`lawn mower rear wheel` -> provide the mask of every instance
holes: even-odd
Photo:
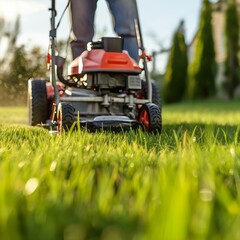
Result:
[[[44,79],[38,78],[36,79],[30,79],[28,82],[28,100],[29,120],[29,125],[34,126],[41,124],[46,122],[48,118],[48,104],[47,99],[46,82]]]
[[[157,81],[152,80],[151,82],[152,86],[152,103],[156,104],[161,110],[162,105],[161,101],[161,97],[160,90],[156,82]],[[139,93],[140,97],[143,98],[147,99],[147,82],[144,80],[142,80],[142,88]]]

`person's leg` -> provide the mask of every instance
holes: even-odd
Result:
[[[134,19],[136,18],[136,8],[134,2],[131,0],[107,0],[110,10],[113,16],[114,22],[114,29],[116,33],[120,36],[124,38],[124,49],[128,51],[130,56],[137,61],[138,61],[138,45],[136,36]]]
[[[94,19],[97,2],[97,0],[72,0],[70,6],[70,22],[72,29],[72,37],[71,46],[73,59],[74,59],[80,55],[86,48],[88,42],[92,41],[92,40],[94,33]]]

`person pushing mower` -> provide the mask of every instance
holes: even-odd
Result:
[[[71,0],[69,8],[70,10],[70,21],[72,29],[72,36],[71,46],[73,59],[81,55],[82,52],[87,49],[87,43],[91,42],[94,35],[94,18],[98,0]],[[136,36],[135,25],[134,19],[136,19],[137,10],[133,0],[106,0],[108,6],[113,18],[114,28],[115,33],[124,39],[124,50],[127,50],[130,56],[137,62],[139,57],[138,54],[138,45]]]

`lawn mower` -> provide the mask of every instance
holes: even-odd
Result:
[[[162,126],[160,93],[157,84],[150,79],[147,67],[148,57],[143,46],[142,36],[139,21],[138,12],[135,22],[139,48],[142,53],[140,57],[143,68],[129,56],[128,52],[123,50],[124,39],[119,37],[104,37],[97,41],[88,43],[88,49],[75,59],[72,62],[68,67],[67,75],[63,77],[65,59],[55,54],[56,36],[55,19],[56,15],[55,4],[55,0],[52,0],[51,13],[50,46],[48,61],[50,68],[50,82],[41,78],[31,79],[28,82],[28,96],[29,124],[33,126],[39,125],[56,131],[60,133],[64,130],[68,130],[75,125],[90,131],[101,130],[110,130],[114,132],[125,130],[142,128],[149,133],[161,133]],[[141,79],[142,72],[144,72],[145,80]]]

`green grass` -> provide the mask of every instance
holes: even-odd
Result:
[[[240,114],[238,102],[221,102],[209,101],[163,106],[163,131],[161,136],[149,136],[141,132],[133,132],[118,134],[105,133],[91,134],[84,131],[79,131],[59,136],[51,136],[45,129],[26,127],[27,112],[25,108],[0,108],[0,239],[8,240],[29,239],[62,239],[66,240],[97,239],[111,240],[126,239],[174,239],[178,240],[195,239],[240,239],[240,167],[239,126]]]
[[[0,124],[20,124],[24,124],[26,125],[28,121],[28,115],[27,108],[25,107],[7,107],[3,106],[5,107],[0,107]]]

